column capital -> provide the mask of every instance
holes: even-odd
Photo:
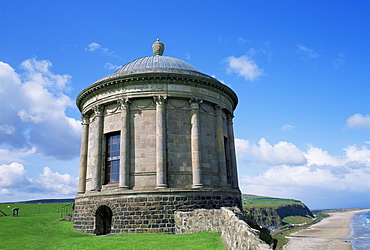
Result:
[[[128,109],[131,102],[132,101],[128,98],[120,98],[122,99],[118,99],[117,102],[119,106],[119,107],[121,110],[126,109]]]
[[[213,106],[217,116],[221,116],[222,114],[222,107],[220,105],[216,104]]]
[[[166,103],[167,97],[165,96],[161,96],[161,95],[159,96],[153,96],[153,98],[157,106],[160,105],[164,105],[165,101]]]
[[[217,110],[221,110],[221,106],[217,104],[214,104],[214,109]]]
[[[234,118],[234,114],[232,113],[228,113],[227,117],[229,122],[232,122],[233,118]]]
[[[97,106],[93,106],[92,108],[96,116],[103,116],[104,108],[104,106],[102,105],[95,105]]]
[[[190,107],[192,110],[195,109],[199,109],[200,104],[204,101],[199,99],[193,98],[189,100]]]
[[[90,119],[90,115],[86,114],[82,114],[81,117],[82,120],[81,125],[88,125],[90,122],[89,117]]]

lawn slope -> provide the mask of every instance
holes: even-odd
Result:
[[[226,249],[219,232],[207,232],[194,234],[176,235],[154,234],[119,235],[97,236],[80,233],[72,230],[72,222],[61,221],[57,221],[60,217],[61,208],[67,204],[0,204],[0,210],[9,216],[0,216],[0,249],[156,249],[160,250],[165,249]],[[12,216],[12,208],[19,207],[19,216]]]

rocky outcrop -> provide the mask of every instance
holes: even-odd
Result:
[[[174,215],[175,217],[175,230],[176,234],[189,233],[196,233],[206,231],[221,231],[221,236],[228,249],[237,250],[244,250],[248,249],[255,250],[266,250],[271,248],[258,237],[260,232],[257,230],[253,229],[246,223],[246,219],[241,210],[235,207],[233,208],[226,208],[224,207],[220,209],[199,209],[189,212],[180,212],[176,211]]]
[[[284,224],[283,223],[281,218],[277,212],[276,208],[272,207],[255,207],[251,208],[245,209],[245,213],[248,219],[248,223],[251,224],[258,225],[262,227],[280,227]]]
[[[245,209],[245,213],[249,221],[263,227],[280,227],[284,225],[282,221],[283,218],[289,216],[305,216],[314,217],[312,213],[307,206],[300,202],[295,203],[297,204],[284,205],[276,207],[253,207]]]
[[[302,203],[296,203],[298,204],[287,205],[278,207],[276,210],[280,218],[283,218],[289,216],[305,216],[314,217],[314,216],[307,206]]]

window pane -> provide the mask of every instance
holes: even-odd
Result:
[[[106,171],[106,178],[107,176],[106,182],[111,183],[115,183],[119,182],[119,171],[120,159],[119,161],[120,155],[120,135],[115,134],[117,135],[109,135],[105,138],[107,138],[106,165],[107,166]]]

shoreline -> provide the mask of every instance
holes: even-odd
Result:
[[[329,213],[330,217],[323,219],[319,223],[311,225],[307,229],[303,229],[297,232],[292,234],[288,237],[289,242],[285,247],[284,245],[284,250],[309,249],[331,249],[352,250],[352,244],[349,240],[353,239],[349,237],[351,232],[350,223],[353,216],[358,213],[366,211],[370,211],[370,209],[363,209],[359,210],[356,210],[344,212],[339,212]]]

